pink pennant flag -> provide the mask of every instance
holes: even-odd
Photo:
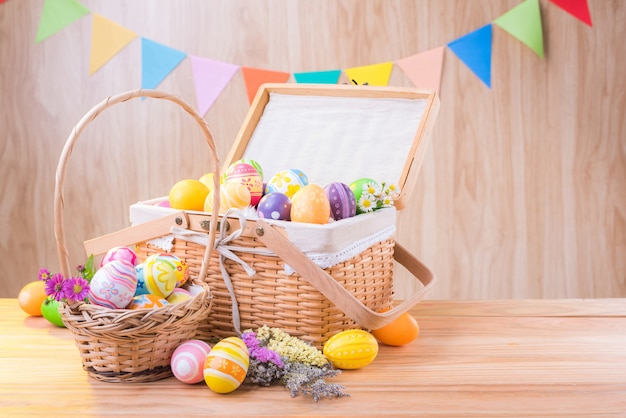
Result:
[[[240,67],[236,65],[209,59],[197,56],[190,56],[194,78],[197,104],[199,113],[204,116],[209,110]]]
[[[433,89],[439,92],[440,88],[443,61],[445,46],[442,46],[401,59],[396,63],[409,78],[416,87],[421,88]]]

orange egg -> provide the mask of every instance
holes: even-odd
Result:
[[[32,316],[42,316],[41,306],[43,302],[47,297],[45,290],[45,282],[41,280],[34,281],[27,284],[21,289],[18,295],[18,304],[26,313]]]
[[[319,224],[328,224],[330,216],[330,204],[325,191],[322,187],[314,184],[309,184],[300,189],[293,195],[290,216],[292,222],[301,222]]]
[[[376,330],[372,330],[371,332],[378,341],[386,345],[395,346],[401,346],[409,343],[416,339],[419,334],[419,327],[417,321],[407,311],[399,317],[383,327]]]

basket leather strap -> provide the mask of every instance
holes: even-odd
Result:
[[[402,265],[423,284],[423,287],[392,309],[382,313],[372,311],[347,290],[325,271],[312,261],[293,244],[289,240],[281,230],[260,219],[257,222],[257,226],[262,228],[262,234],[258,234],[258,239],[298,273],[301,277],[313,286],[347,315],[362,327],[368,329],[378,329],[391,322],[422,300],[431,289],[436,280],[434,273],[424,264],[398,243],[395,243],[394,252],[394,259]]]

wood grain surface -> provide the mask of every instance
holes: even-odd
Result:
[[[626,297],[626,88],[624,42],[625,1],[589,1],[593,27],[587,26],[547,0],[540,0],[546,54],[544,60],[500,28],[493,26],[492,89],[488,89],[449,49],[445,53],[440,94],[441,109],[417,184],[398,222],[397,240],[422,259],[441,278],[430,297],[438,299],[577,298]],[[438,47],[490,22],[521,2],[514,0],[346,0],[309,2],[280,0],[187,0],[180,2],[160,0],[82,0],[87,8],[145,37],[187,53],[237,65],[292,73],[346,68],[397,60]],[[15,297],[23,284],[36,279],[38,268],[58,269],[52,222],[54,174],[60,151],[73,126],[90,108],[106,97],[141,85],[141,42],[137,39],[94,74],[88,76],[92,16],[84,17],[39,44],[34,42],[44,0],[12,0],[0,4],[0,255],[9,269],[0,281],[0,296]],[[67,236],[73,263],[83,262],[82,241],[128,227],[128,206],[136,201],[166,195],[172,183],[185,177],[197,178],[213,169],[200,131],[191,119],[173,105],[147,100],[123,104],[106,112],[89,126],[70,160],[66,193]],[[215,134],[219,155],[226,156],[249,107],[242,74],[238,71],[205,117]],[[158,88],[196,105],[191,65],[186,58]],[[408,274],[398,268],[397,291],[399,298],[414,291]],[[413,86],[396,65],[388,83],[392,86]]]
[[[338,399],[324,399],[318,402],[299,396],[294,398],[280,385],[263,388],[246,385],[227,395],[214,394],[205,384],[187,385],[171,378],[149,383],[107,383],[94,380],[82,370],[80,357],[69,331],[52,325],[43,318],[27,317],[13,299],[0,299],[0,415],[4,417],[21,416],[98,416],[109,415],[132,416],[318,416],[411,416],[588,417],[623,416],[626,409],[626,299],[555,300],[424,301],[411,310],[420,327],[420,334],[414,342],[402,347],[381,346],[374,362],[362,369],[345,371],[328,382],[343,384],[351,397]]]

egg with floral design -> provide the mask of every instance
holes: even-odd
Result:
[[[296,222],[312,223],[317,224],[325,224],[329,222],[330,216],[330,204],[327,195],[323,188],[315,184],[309,184],[301,189],[293,196],[290,214],[291,221]]]
[[[161,254],[151,254],[144,262],[142,275],[143,285],[148,293],[153,294],[161,298],[167,298],[172,292],[176,286],[181,274],[177,268],[181,266],[177,261],[177,257],[165,253]]]
[[[330,205],[330,213],[334,220],[339,220],[355,216],[356,212],[356,200],[353,192],[348,185],[340,182],[334,182],[325,186],[324,189],[327,195]]]
[[[291,198],[303,187],[309,184],[307,176],[301,170],[295,169],[287,169],[289,170],[284,170],[277,173],[271,178],[267,184],[266,189],[266,193],[279,192],[284,194]]]
[[[230,167],[226,174],[226,183],[238,183],[243,185],[250,191],[250,200],[249,205],[256,206],[263,195],[263,180],[262,176],[252,165],[243,162],[239,162]]]
[[[164,299],[152,294],[144,294],[140,295],[134,296],[127,308],[128,309],[136,310],[137,309],[151,309],[163,307],[169,303],[166,299]]]
[[[248,349],[243,340],[237,337],[228,337],[221,340],[214,345],[206,359],[204,366],[203,374],[205,382],[213,392],[224,394],[232,392],[238,388],[243,382],[246,376],[249,365],[249,354]]]
[[[124,309],[131,301],[135,294],[137,286],[137,274],[134,266],[129,261],[123,260],[114,260],[109,262],[96,271],[90,283],[90,288],[87,297],[90,303],[113,309]]]

